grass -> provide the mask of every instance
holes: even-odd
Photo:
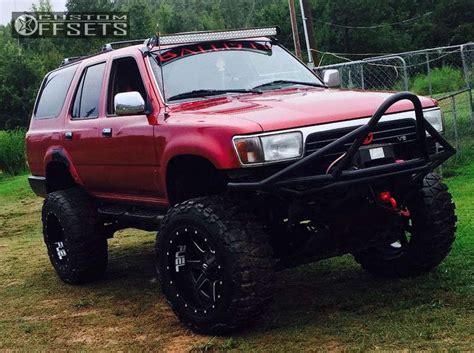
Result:
[[[398,280],[378,279],[366,274],[349,255],[278,273],[275,283],[273,306],[260,324],[231,337],[212,337],[197,335],[182,327],[167,305],[157,282],[153,266],[153,249],[155,234],[131,230],[122,231],[109,241],[110,261],[106,277],[103,281],[83,286],[69,286],[59,281],[48,260],[42,239],[40,219],[41,201],[29,191],[25,175],[0,182],[0,350],[49,350],[53,349],[90,351],[101,350],[118,351],[214,351],[237,350],[249,351],[380,350],[474,350],[474,198],[474,162],[460,171],[456,177],[447,180],[457,204],[458,236],[450,256],[434,271],[418,278]]]
[[[20,129],[15,130],[5,131],[0,131],[0,173],[0,179],[4,173],[11,176],[19,175],[25,173],[27,169],[25,150],[25,131]]]
[[[471,116],[471,108],[469,98],[469,92],[468,91],[458,94],[454,98],[454,105],[451,98],[443,99],[439,101],[439,105],[444,113],[445,131],[444,136],[458,151],[457,155],[452,158],[443,166],[443,170],[446,176],[450,176],[455,175],[456,171],[463,169],[459,167],[467,165],[470,161],[474,160],[474,139],[472,138],[474,134],[474,122]],[[435,95],[436,99],[447,95],[446,94]],[[458,137],[456,139],[455,127],[457,130]]]
[[[429,77],[425,74],[420,74],[415,76],[410,79],[410,89],[420,95],[429,95],[430,93],[429,87],[431,82],[431,90],[433,94],[438,94],[446,92],[456,91],[466,87],[466,83],[464,79],[464,74],[461,68],[458,68],[447,65],[442,67],[432,68]]]

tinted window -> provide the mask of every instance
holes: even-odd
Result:
[[[155,60],[151,63],[160,88],[164,85],[164,89],[167,99],[176,95],[202,89],[216,90],[237,89],[251,89],[260,85],[280,80],[298,81],[321,85],[322,83],[314,73],[281,47],[268,41],[232,41],[228,42],[213,42],[176,47],[165,49],[161,52],[156,52]],[[160,77],[163,72],[164,80]]]
[[[57,117],[63,106],[65,98],[77,67],[77,65],[75,65],[50,73],[46,79],[43,85],[35,111],[35,117],[40,118]]]
[[[139,92],[144,100],[146,99],[146,93],[142,79],[135,59],[131,57],[115,59],[112,66],[109,86],[107,110],[107,114],[115,114],[114,107],[114,97],[119,93],[135,91]]]
[[[105,66],[105,63],[101,63],[93,66],[88,67],[84,70],[75,95],[74,103],[72,113],[72,118],[95,118],[98,116],[99,110],[100,97]]]

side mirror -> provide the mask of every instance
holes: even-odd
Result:
[[[145,112],[145,102],[143,98],[139,92],[135,91],[130,92],[119,93],[114,96],[114,105],[115,113],[119,116],[140,114]]]
[[[339,87],[341,84],[341,80],[340,75],[338,70],[334,69],[323,70],[323,80],[325,84],[329,87]]]

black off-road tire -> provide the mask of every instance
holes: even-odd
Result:
[[[102,233],[97,211],[91,198],[82,190],[78,188],[66,189],[48,194],[43,204],[42,215],[44,241],[47,247],[49,258],[60,279],[69,284],[78,284],[93,281],[102,277],[106,269],[108,260],[107,239]]]
[[[423,187],[411,197],[408,206],[412,223],[412,233],[409,242],[401,247],[398,252],[389,252],[385,251],[391,244],[386,244],[384,249],[376,247],[354,254],[354,258],[366,270],[376,275],[391,277],[402,277],[415,276],[430,271],[444,260],[448,254],[455,239],[456,225],[457,218],[455,214],[455,206],[447,187],[436,174],[430,173],[423,179]]]
[[[157,236],[156,251],[156,265],[162,289],[171,307],[181,321],[195,331],[208,334],[224,334],[249,325],[259,318],[266,310],[271,299],[274,260],[263,225],[245,202],[218,196],[212,196],[189,200],[179,204],[169,210],[162,223]],[[209,277],[203,286],[197,287],[201,275]],[[202,266],[207,266],[205,271]]]

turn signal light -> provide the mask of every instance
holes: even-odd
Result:
[[[241,138],[235,140],[235,145],[240,158],[241,162],[245,164],[256,163],[260,163],[264,161],[262,148],[260,139],[257,137],[250,137],[248,138]]]

